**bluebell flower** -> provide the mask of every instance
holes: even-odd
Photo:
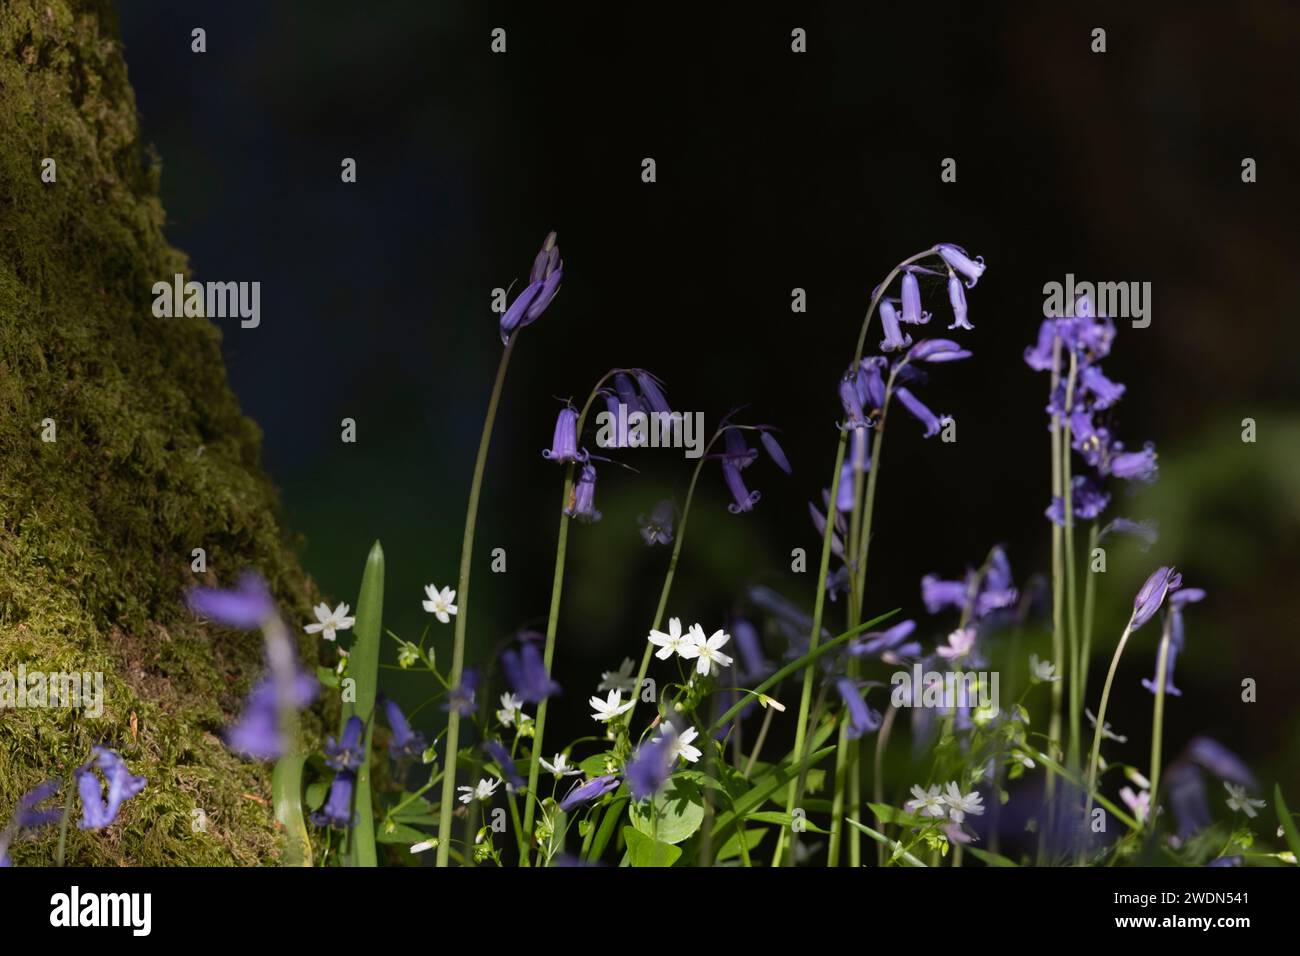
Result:
[[[941,244],[936,248],[939,254],[950,269],[954,270],[966,279],[967,288],[973,288],[986,269],[982,256],[973,259],[960,247],[950,244]]]
[[[898,319],[907,324],[918,325],[927,324],[930,320],[930,313],[923,311],[918,279],[914,270],[910,268],[904,271],[901,285],[902,291],[902,312]],[[880,306],[882,321],[886,318],[885,306],[889,303],[883,299]],[[891,304],[888,311],[894,311]]]
[[[670,499],[665,499],[658,502],[652,510],[649,516],[642,515],[637,518],[641,536],[645,543],[651,546],[671,543],[673,539],[673,529],[676,512],[675,504]]]
[[[842,677],[836,680],[836,687],[847,708],[848,724],[847,737],[855,741],[866,734],[878,730],[882,722],[882,715],[867,706],[854,681],[846,677]]]
[[[1203,600],[1206,592],[1201,588],[1181,587],[1168,597],[1168,608],[1169,644],[1167,654],[1164,687],[1166,693],[1175,696],[1181,696],[1181,691],[1174,686],[1173,679],[1176,657],[1183,651],[1185,644],[1185,631],[1182,610],[1185,605]],[[1153,694],[1157,692],[1158,669],[1152,679],[1142,679],[1142,685]],[[1159,665],[1159,658],[1157,654],[1157,670]]]
[[[39,805],[54,797],[60,788],[60,781],[51,779],[28,792],[21,797],[16,808],[13,821],[18,829],[32,829],[58,822],[63,812],[59,809],[41,809]]]
[[[739,514],[752,511],[754,506],[761,498],[761,494],[758,490],[750,491],[746,486],[740,471],[749,463],[741,459],[724,458],[721,464],[724,481],[734,501],[728,505],[728,510],[733,514]]]
[[[363,738],[365,727],[363,722],[359,716],[353,715],[345,724],[341,737],[337,740],[332,736],[327,737],[324,749],[326,765],[334,769],[354,771],[360,769],[365,756],[365,746]]]
[[[353,799],[355,787],[355,774],[349,770],[337,773],[331,783],[325,803],[320,810],[312,814],[312,822],[318,826],[346,829],[354,825],[355,814],[353,808]]]
[[[390,699],[384,699],[383,704],[391,734],[388,745],[389,754],[395,760],[406,758],[421,758],[428,747],[427,741],[422,734],[412,729],[407,719],[396,702]]]
[[[583,464],[577,481],[573,485],[565,512],[570,518],[587,523],[593,523],[599,521],[603,515],[594,507],[594,498],[597,474],[594,465],[588,461]]]
[[[197,587],[190,589],[187,598],[189,606],[195,613],[229,627],[246,630],[260,627],[276,615],[276,608],[265,581],[260,575],[250,571],[242,574],[236,587],[232,589]]]
[[[1220,779],[1237,783],[1253,790],[1257,788],[1257,783],[1254,775],[1243,761],[1227,748],[1210,737],[1198,737],[1190,741],[1184,752],[1187,759],[1210,772]]]
[[[626,412],[629,416],[634,412],[643,412],[647,411],[636,388],[632,379],[625,372],[617,372],[613,379],[613,386],[619,400],[626,408]]]
[[[968,322],[968,310],[964,285],[955,273],[950,273],[948,283],[948,293],[954,316],[954,322],[947,328],[952,329],[959,328],[973,331],[974,327]]]
[[[761,443],[771,459],[786,474],[792,474],[792,468],[783,450],[770,430],[764,429],[759,434]]]
[[[1133,610],[1129,626],[1134,632],[1153,617],[1160,608],[1169,592],[1176,590],[1181,586],[1181,575],[1176,572],[1174,568],[1162,566],[1150,575],[1135,597]]]
[[[930,363],[942,363],[963,360],[971,357],[972,353],[964,348],[957,342],[945,339],[923,339],[912,347],[906,355],[906,361],[911,362],[923,361]]]
[[[1018,599],[1019,593],[1013,582],[1009,561],[1003,548],[999,546],[992,550],[975,602],[974,613],[975,618],[982,618],[996,611],[1012,607]]]
[[[1141,451],[1133,452],[1117,451],[1110,456],[1107,462],[1107,469],[1110,474],[1121,479],[1145,482],[1154,481],[1158,471],[1157,458],[1153,443],[1148,442]],[[1117,443],[1115,449],[1123,447]]]
[[[1073,520],[1089,520],[1098,516],[1110,503],[1110,495],[1106,493],[1088,475],[1077,475],[1071,479],[1071,507]],[[1060,497],[1054,497],[1045,513],[1056,525],[1065,526],[1064,503]]]
[[[1050,371],[1053,366],[1054,343],[1059,335],[1056,320],[1048,318],[1041,323],[1036,344],[1025,349],[1024,358],[1026,363],[1035,371]]]
[[[511,790],[517,791],[525,787],[525,781],[519,773],[515,763],[507,749],[500,741],[494,739],[483,742],[483,749],[497,765],[503,778]]]
[[[139,794],[147,784],[146,778],[131,774],[122,758],[113,750],[98,746],[93,748],[91,758],[74,772],[83,808],[83,815],[78,827],[82,829],[103,829],[114,822],[124,801]],[[103,796],[101,781],[95,772],[98,768],[107,784],[107,801]]]
[[[912,342],[911,335],[901,332],[900,317],[887,301],[882,301],[880,307],[881,322],[885,337],[880,344],[880,349],[885,352],[889,352],[908,347]],[[917,281],[913,278],[913,282]]]
[[[759,633],[752,623],[741,617],[735,617],[731,620],[729,631],[735,640],[740,664],[736,672],[737,680],[742,684],[759,683],[773,672],[772,666],[765,658]]]
[[[851,512],[855,503],[855,472],[857,468],[852,458],[842,463],[841,474],[836,496],[836,508],[838,512],[845,513]],[[863,470],[870,467],[868,462]]]
[[[594,800],[618,788],[620,779],[615,775],[603,775],[573,786],[569,792],[559,803],[559,809],[567,813],[584,804]]]
[[[1117,403],[1125,392],[1126,387],[1109,379],[1097,365],[1087,365],[1079,372],[1079,389],[1083,396],[1089,399],[1093,408],[1103,410]]]
[[[929,614],[935,614],[946,608],[951,607],[960,609],[965,607],[969,597],[970,585],[968,581],[959,581],[941,580],[935,574],[924,575],[921,582],[922,599]]]
[[[872,356],[861,360],[855,378],[859,402],[865,412],[872,412],[882,407],[884,403],[886,386],[883,373],[888,366],[888,360],[882,356]]]
[[[906,409],[919,421],[924,425],[926,430],[924,436],[928,438],[936,435],[940,432],[944,418],[936,415],[913,395],[907,387],[898,387],[895,393]]]
[[[567,403],[558,414],[554,431],[552,447],[542,452],[544,458],[557,463],[566,463],[579,461],[586,457],[578,451],[576,429],[579,413],[572,405]]]
[[[455,710],[463,717],[473,716],[476,705],[476,692],[479,681],[479,675],[476,669],[466,668],[462,671],[461,682],[450,690],[447,702],[443,705],[443,709],[448,711]]]
[[[914,620],[905,620],[882,631],[869,632],[851,640],[848,649],[850,654],[857,657],[873,657],[892,649],[903,643],[915,630],[916,624]]]
[[[1099,532],[1098,541],[1104,540],[1112,534],[1121,534],[1128,535],[1138,538],[1142,543],[1142,550],[1148,550],[1158,539],[1158,530],[1155,520],[1135,521],[1121,517],[1113,519]]]
[[[536,704],[560,692],[560,686],[552,680],[546,669],[542,655],[535,643],[525,642],[518,650],[508,649],[502,652],[501,659],[502,668],[514,694],[523,702]]]
[[[563,276],[563,264],[556,242],[556,234],[552,231],[547,237],[533,264],[530,274],[530,281],[507,309],[500,321],[500,332],[503,343],[507,342],[511,333],[530,324],[540,317],[558,292]]]
[[[672,410],[662,390],[662,382],[646,370],[636,368],[633,373],[641,395],[643,407],[649,412],[662,413],[671,413]]]
[[[653,797],[666,785],[675,761],[674,745],[676,736],[669,727],[665,734],[640,744],[629,759],[626,766],[626,778],[632,798],[638,801]]]
[[[226,732],[226,742],[232,751],[247,758],[264,761],[273,761],[284,755],[285,749],[282,733],[275,681],[272,677],[265,677],[256,684],[250,693],[241,716]],[[290,699],[284,704],[300,712],[309,706],[315,698],[318,686],[316,679],[308,673],[299,671],[293,681]]]
[[[842,536],[843,530],[843,519],[837,511],[835,518],[836,527],[832,534],[832,553],[843,561],[844,551]],[[824,538],[826,531],[826,516],[810,501],[808,505],[813,523],[818,535]]]

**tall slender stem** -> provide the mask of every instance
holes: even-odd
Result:
[[[1078,664],[1079,676],[1079,695],[1080,707],[1087,698],[1087,689],[1089,664],[1091,657],[1091,645],[1094,618],[1097,574],[1092,568],[1093,557],[1099,542],[1099,528],[1095,519],[1090,527],[1086,560],[1088,569],[1085,579],[1080,651]]]
[[[1150,788],[1149,810],[1147,820],[1148,825],[1153,823],[1156,817],[1159,780],[1161,765],[1164,707],[1166,695],[1168,654],[1171,638],[1172,614],[1166,616],[1159,651],[1156,672],[1156,688],[1153,718],[1150,770],[1149,776]]]
[[[457,589],[458,611],[455,622],[452,665],[448,680],[452,688],[458,687],[462,681],[469,600],[469,591],[477,513],[491,437],[509,363],[517,333],[510,336],[503,350],[490,397],[474,468],[466,514]],[[458,708],[453,705],[449,712],[444,763],[446,767],[441,794],[436,865],[442,867],[448,866],[452,837],[452,814],[455,798],[456,770],[459,743],[460,715]]]
[[[1052,593],[1052,650],[1055,672],[1060,678],[1064,678],[1063,595],[1064,578],[1062,528],[1053,521],[1051,527]],[[1051,491],[1054,499],[1062,497],[1062,437],[1060,415],[1053,414],[1050,426],[1051,452]],[[1063,680],[1059,679],[1052,683],[1047,747],[1049,751],[1060,738]],[[1049,774],[1045,786],[1048,824],[1040,832],[1038,859],[1041,864],[1049,834],[1055,823],[1055,801],[1056,777]],[[1061,348],[1062,344],[1059,334],[1054,338],[1053,347],[1050,395],[1054,397],[1060,382]]]
[[[1069,745],[1067,751],[1067,766],[1075,770],[1079,758],[1081,707],[1079,675],[1080,658],[1077,619],[1074,525],[1072,505],[1071,428],[1068,414],[1073,402],[1077,372],[1077,353],[1071,348],[1064,407],[1066,413],[1061,420],[1062,499],[1064,522],[1064,550],[1065,588],[1067,604],[1067,629],[1069,645],[1069,664],[1067,676],[1069,684]]]
[[[1119,661],[1132,629],[1131,618],[1123,632],[1113,656],[1104,685],[1097,715],[1087,781],[1087,800],[1085,812],[1085,825],[1090,816],[1096,791],[1100,744],[1104,727],[1109,697]]]

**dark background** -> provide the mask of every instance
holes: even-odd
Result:
[[[1300,409],[1297,403],[1296,77],[1300,8],[1279,1],[1209,6],[1094,4],[1083,14],[1044,4],[718,6],[306,2],[302,4],[123,2],[121,20],[145,135],[161,154],[169,238],[190,255],[196,279],[261,281],[263,322],[255,331],[221,319],[231,383],[265,433],[264,452],[308,568],[328,595],[353,602],[366,549],[377,536],[388,552],[387,626],[412,639],[430,618],[419,609],[424,583],[454,584],[470,473],[500,344],[490,290],[524,279],[545,232],[556,228],[566,264],[564,289],[543,319],[520,336],[498,422],[480,518],[470,625],[472,661],[523,624],[545,624],[563,474],[543,458],[560,396],[582,400],[606,368],[642,365],[665,378],[674,407],[703,411],[710,431],[724,411],[747,402],[749,419],[781,426],[794,477],[760,464],[745,474],[765,495],[754,514],[732,517],[717,468],[706,469],[669,612],[716,627],[748,583],[765,582],[810,608],[814,576],[790,573],[791,548],[820,549],[805,506],[831,478],[837,379],[849,359],[870,291],[899,259],[944,240],[986,257],[988,274],[970,294],[974,361],[939,369],[922,397],[960,423],[956,445],[929,440],[901,413],[885,441],[868,608],[918,614],[922,574],[956,575],[1002,541],[1020,579],[1048,569],[1046,380],[1020,360],[1042,317],[1044,282],[1076,278],[1153,283],[1153,325],[1140,331],[1123,324],[1107,373],[1128,384],[1119,429],[1131,446],[1157,441],[1162,478],[1135,496],[1117,494],[1110,513],[1160,519],[1163,538],[1149,554],[1118,543],[1101,586],[1091,706],[1131,596],[1156,564],[1175,563],[1211,596],[1189,612],[1189,643],[1167,719],[1167,755],[1196,733],[1209,733],[1247,757],[1264,778],[1300,787],[1296,573],[1300,565]],[[676,452],[634,451],[623,458],[642,473],[603,468],[597,497],[605,521],[573,530],[556,674],[566,687],[548,743],[592,731],[585,704],[602,671],[642,652],[668,553],[642,547],[634,519],[667,494],[682,500],[691,465]],[[1133,740],[1117,757],[1146,761],[1155,628],[1135,641],[1120,672],[1111,721]],[[425,683],[406,674],[395,686],[408,703],[425,696]],[[433,623],[433,640],[446,659],[453,629]],[[790,314],[794,286],[808,290],[808,315]],[[507,549],[507,574],[488,573],[493,547]],[[1240,702],[1242,678],[1259,681],[1259,703]],[[341,418],[358,421],[358,444],[340,442]],[[794,26],[808,30],[808,53],[789,52]],[[190,53],[190,29],[206,28],[208,52]],[[492,55],[489,32],[506,28],[508,53]],[[1092,28],[1106,28],[1108,53],[1090,53]],[[359,182],[340,182],[342,158],[357,159]],[[1244,156],[1258,160],[1258,183],[1241,183]],[[942,158],[958,160],[957,183],[940,182]],[[655,158],[659,182],[641,183],[640,161]],[[1244,417],[1258,421],[1258,443],[1239,440]],[[927,307],[946,317],[942,288],[928,290]]]

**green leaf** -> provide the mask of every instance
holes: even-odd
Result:
[[[869,807],[878,820],[884,823],[918,827],[923,827],[938,822],[936,818],[925,818],[906,812],[885,804],[867,803]]]
[[[772,811],[760,811],[747,815],[746,822],[755,822],[775,824],[781,826],[791,826],[794,819],[793,815],[784,812]],[[803,818],[802,825],[807,831],[826,835],[829,831],[823,829]]]
[[[355,680],[355,701],[344,701],[339,732],[351,717],[356,716],[366,723],[365,752],[355,783],[355,800],[356,822],[350,833],[346,862],[352,866],[372,867],[377,865],[371,785],[371,748],[374,725],[374,712],[377,692],[385,565],[384,555],[380,542],[376,541],[369,552],[364,569],[357,602],[354,644],[349,659],[349,676]]]
[[[755,786],[743,796],[736,800],[731,810],[718,814],[715,821],[714,832],[715,838],[724,844],[736,830],[738,821],[746,818],[782,787],[796,777],[799,769],[798,765],[787,762],[755,782]],[[820,761],[835,750],[834,745],[809,753],[807,762],[810,766]],[[819,739],[825,740],[825,732],[818,732],[808,744],[815,747]]]
[[[316,675],[318,680],[322,685],[333,689],[337,689],[340,683],[338,674],[334,668],[321,666],[317,666],[316,671]]]
[[[1275,801],[1275,807],[1288,844],[1291,850],[1300,861],[1300,834],[1283,798],[1280,784],[1275,783],[1274,795]]]
[[[1005,856],[971,846],[966,846],[965,851],[989,866],[996,867],[1018,867],[1018,864]]]
[[[375,839],[378,844],[391,844],[412,845],[429,839],[428,834],[403,824],[390,821],[379,826]],[[437,821],[430,821],[430,825],[435,825]]]
[[[716,854],[715,862],[721,862],[740,855],[741,835],[740,831],[735,831]],[[743,831],[746,852],[751,852],[757,848],[769,831],[767,828],[758,827]]]
[[[276,819],[284,830],[284,851],[281,863],[285,866],[308,867],[312,866],[312,850],[302,808],[302,769],[305,761],[302,756],[290,753],[281,758],[273,768],[272,787],[273,802]]]
[[[642,834],[654,840],[669,844],[678,844],[690,837],[702,824],[704,813],[703,801],[698,787],[692,781],[679,777],[672,777],[664,789],[652,799],[633,803],[630,808],[629,817],[634,828]]]
[[[587,758],[581,761],[578,766],[587,777],[592,777],[603,776],[609,772],[607,764],[612,755],[605,752],[603,752]]]
[[[306,804],[308,809],[314,812],[319,810],[324,803],[328,793],[329,785],[327,781],[318,781],[306,787]]]
[[[670,867],[681,856],[682,850],[677,846],[651,838],[633,827],[623,827],[623,833],[627,848],[628,857],[631,867]]]

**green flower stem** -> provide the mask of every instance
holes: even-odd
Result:
[[[1085,823],[1089,818],[1096,795],[1100,745],[1110,693],[1120,658],[1132,631],[1131,617],[1121,636],[1113,656],[1104,685],[1097,715],[1087,780],[1087,802],[1085,812]]]
[[[898,709],[891,704],[883,718],[882,725],[877,735],[873,766],[873,799],[876,804],[884,805],[884,790],[883,761]],[[883,845],[878,845],[878,865],[883,866],[885,862]],[[887,821],[877,818],[882,827]]]
[[[1056,675],[1065,678],[1063,613],[1064,606],[1063,529],[1051,521],[1052,598],[1052,657]],[[1051,449],[1051,492],[1054,499],[1062,497],[1062,439],[1060,414],[1053,416],[1050,429]],[[1048,731],[1048,750],[1060,739],[1063,680],[1059,679],[1051,684],[1051,706]],[[1042,862],[1046,847],[1046,837],[1054,825],[1056,776],[1047,776],[1045,790],[1048,825],[1041,830],[1038,849],[1038,863]],[[1061,340],[1059,335],[1054,338],[1050,390],[1049,394],[1054,396],[1060,383]]]
[[[1069,745],[1067,751],[1067,766],[1075,767],[1079,758],[1081,705],[1079,674],[1080,656],[1077,616],[1075,556],[1072,502],[1071,429],[1068,417],[1062,417],[1061,452],[1064,553],[1067,630],[1069,646],[1069,666],[1066,676],[1069,683]],[[1069,409],[1073,403],[1077,372],[1077,354],[1072,348],[1066,387],[1065,408]]]
[[[1156,815],[1159,780],[1161,769],[1163,722],[1167,678],[1166,671],[1171,635],[1172,615],[1166,615],[1159,650],[1156,673],[1157,684],[1153,714],[1153,722],[1149,781],[1150,787],[1149,811],[1147,820],[1148,824],[1153,823]]]
[[[1091,568],[1092,556],[1099,544],[1099,530],[1098,525],[1095,520],[1090,527],[1087,554],[1088,572],[1085,579],[1080,651],[1078,666],[1079,674],[1079,704],[1086,700],[1089,664],[1091,656],[1091,642],[1093,630],[1096,590],[1096,574]]]
[[[566,467],[556,551],[551,598],[544,649],[544,669],[549,676],[552,669],[566,562],[568,530],[572,520],[566,511],[574,491],[575,464],[571,462]],[[537,805],[536,792],[540,769],[540,760],[544,752],[544,737],[549,699],[543,699],[539,704],[534,723],[534,733],[523,824],[523,839],[531,846],[535,811]],[[575,428],[575,433],[581,437],[587,415],[604,382],[623,369],[615,369],[606,373],[593,388],[581,410]],[[530,865],[528,853],[521,856],[520,865],[526,867]]]
[[[508,367],[518,332],[510,336],[503,350],[488,405],[472,478],[464,528],[457,592],[458,611],[455,622],[452,665],[448,680],[453,688],[460,685],[463,673],[469,600],[469,591],[477,513],[492,433]],[[436,866],[445,867],[449,862],[452,839],[452,812],[454,808],[460,725],[460,711],[454,706],[449,710],[445,755],[446,770],[440,798]]]

